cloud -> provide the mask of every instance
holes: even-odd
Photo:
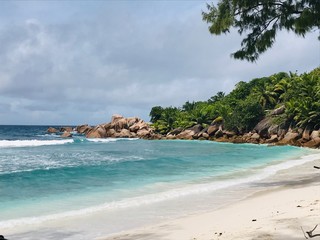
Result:
[[[46,17],[39,13],[41,9],[48,13],[50,8],[58,9],[63,12],[62,6],[58,4],[44,4],[38,10],[29,5],[34,15],[25,13],[20,6],[14,15],[18,12],[27,17],[21,20],[21,16],[17,16],[14,24],[2,23],[0,30],[0,94],[3,99],[3,106],[12,106],[9,108],[0,106],[2,111],[0,123],[5,124],[78,124],[86,122],[93,124],[108,121],[112,113],[120,113],[127,116],[137,115],[147,119],[151,106],[158,105],[166,106],[183,104],[187,100],[205,100],[219,91],[229,92],[236,82],[267,75],[280,71],[307,71],[319,65],[319,56],[315,50],[320,47],[315,35],[311,34],[304,39],[298,38],[291,34],[281,33],[273,49],[261,56],[260,60],[255,64],[230,59],[230,53],[239,49],[241,38],[235,33],[226,36],[212,37],[208,32],[206,24],[201,20],[202,3],[186,3],[181,9],[176,2],[175,7],[162,3],[154,2],[130,4],[126,2],[107,4],[89,4],[65,13],[63,20],[56,21],[53,15]]]

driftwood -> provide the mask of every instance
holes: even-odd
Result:
[[[317,224],[312,230],[304,232],[303,228],[301,227],[302,230],[304,235],[305,239],[308,239],[309,236],[309,238],[320,237],[320,234],[314,234],[313,236],[313,233],[317,227],[319,225]],[[308,237],[307,237],[305,233],[307,233]]]

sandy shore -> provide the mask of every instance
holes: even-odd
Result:
[[[245,199],[211,212],[194,215],[156,225],[121,233],[116,235],[109,236],[101,239],[110,240],[205,240],[225,239],[227,240],[236,239],[244,240],[249,239],[270,239],[292,240],[305,239],[302,229],[309,232],[316,224],[320,224],[320,170],[314,169],[312,165],[320,165],[318,160],[279,173],[273,177],[264,181],[257,183],[257,191],[249,197]],[[320,234],[320,226],[314,232],[314,234]],[[320,236],[311,239],[320,239]]]

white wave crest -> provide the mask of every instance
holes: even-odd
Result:
[[[124,140],[128,140],[129,141],[134,140],[138,140],[138,138],[88,138],[87,141],[94,142],[112,142]]]
[[[38,146],[55,145],[60,145],[68,143],[72,143],[74,141],[71,139],[68,139],[64,140],[0,140],[0,148],[22,147],[34,147]]]

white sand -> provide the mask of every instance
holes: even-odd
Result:
[[[314,169],[312,165],[320,165],[320,161],[315,161],[279,173],[271,179],[262,182],[258,187],[259,191],[248,198],[241,201],[208,213],[190,216],[156,225],[130,231],[107,237],[106,240],[194,240],[239,239],[243,240],[250,239],[257,239],[274,240],[278,239],[285,240],[305,239],[302,229],[305,231],[311,230],[316,224],[320,224],[320,170]],[[320,225],[314,232],[314,234],[320,234]],[[319,236],[311,239],[320,239]]]

